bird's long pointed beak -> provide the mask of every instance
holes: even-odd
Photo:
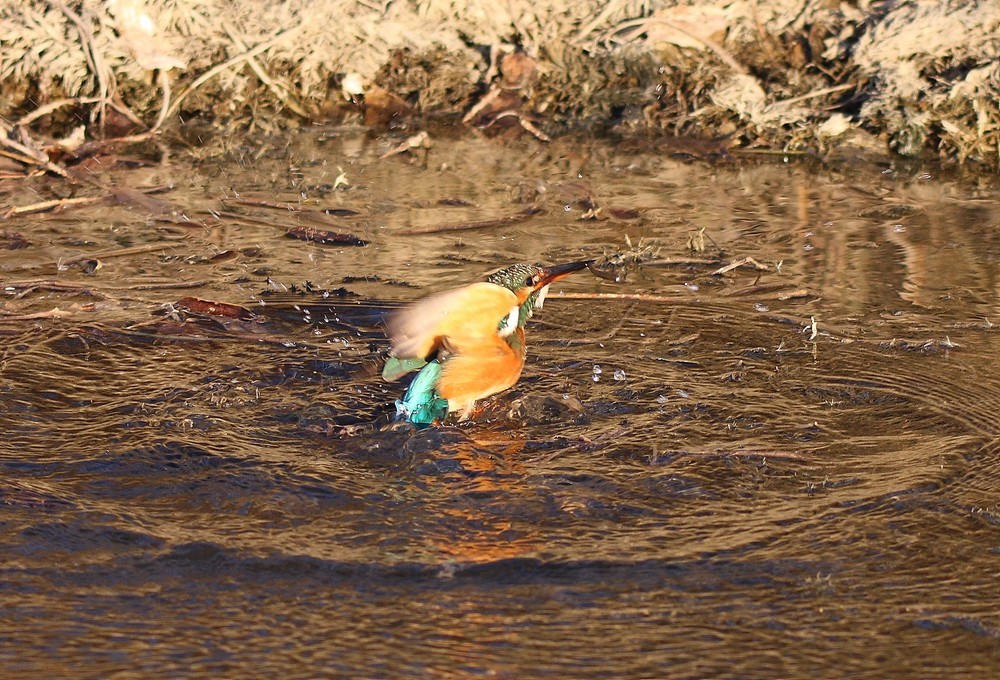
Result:
[[[533,287],[533,291],[537,291],[552,283],[561,279],[575,272],[586,268],[594,262],[593,258],[588,260],[579,261],[542,268],[542,271],[538,281]]]

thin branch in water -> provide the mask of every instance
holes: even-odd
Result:
[[[543,213],[540,208],[531,208],[512,215],[497,218],[423,228],[414,228],[401,230],[395,233],[399,235],[423,235],[450,232],[475,230],[500,226],[520,222]]]
[[[621,300],[653,302],[676,303],[688,302],[691,298],[673,297],[651,294],[604,293],[574,293],[566,292],[553,299],[601,300]]]
[[[75,198],[70,198],[49,200],[23,206],[13,206],[3,213],[3,218],[8,219],[15,216],[29,214],[53,211],[59,211],[71,206],[79,206],[95,204],[104,200],[104,197],[79,197]]]
[[[711,275],[721,275],[740,267],[748,265],[753,267],[760,271],[769,271],[769,267],[758,262],[753,257],[745,257],[738,260],[734,261],[712,272]]]
[[[48,311],[26,314],[4,315],[0,316],[0,321],[17,321],[47,319],[56,319],[67,318],[73,316],[80,311],[93,311],[93,306],[82,306],[74,303],[71,307],[76,308],[66,310],[56,307]]]
[[[715,258],[674,258],[662,258],[645,262],[641,265],[646,267],[653,266],[660,266],[664,267],[671,266],[717,266],[721,264],[722,260]]]
[[[157,252],[170,249],[176,247],[174,242],[166,243],[150,244],[113,250],[100,251],[96,253],[90,253],[60,260],[58,264],[61,266],[65,266],[91,259],[105,259]]]
[[[41,167],[48,171],[65,178],[69,175],[66,169],[51,162],[48,157],[44,152],[34,149],[9,138],[10,129],[0,121],[0,145],[8,149],[21,155],[22,159],[8,154],[3,154],[30,165],[36,165]]]

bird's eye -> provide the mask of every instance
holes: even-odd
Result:
[[[525,286],[528,287],[533,287],[535,283],[535,279],[533,276],[529,276],[525,281]]]

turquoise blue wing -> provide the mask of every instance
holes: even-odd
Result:
[[[394,381],[411,372],[423,368],[428,363],[424,358],[414,357],[402,359],[397,357],[391,356],[386,360],[382,373],[382,377],[387,381]]]

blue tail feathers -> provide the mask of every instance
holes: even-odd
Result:
[[[436,360],[428,363],[415,377],[401,400],[396,400],[397,420],[404,420],[419,426],[426,426],[431,424],[435,421],[444,419],[448,413],[448,401],[437,394],[436,387],[442,368],[441,364]]]

